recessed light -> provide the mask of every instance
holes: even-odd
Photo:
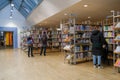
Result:
[[[84,5],[84,7],[88,7],[88,5]]]

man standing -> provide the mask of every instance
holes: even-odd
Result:
[[[41,38],[42,45],[40,54],[41,56],[44,49],[44,56],[46,56],[46,52],[47,44],[47,36],[46,32],[43,32],[43,34]]]

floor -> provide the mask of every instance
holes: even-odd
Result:
[[[106,66],[102,69],[93,68],[92,62],[91,61],[89,62],[81,63],[76,65],[72,65],[70,64],[64,63],[64,60],[63,53],[53,52],[49,52],[48,51],[47,56],[39,56],[39,54],[33,54],[36,56],[32,58],[28,58],[26,53],[20,49],[1,49],[0,52],[0,80],[120,80],[120,73],[117,73],[117,71],[113,70],[113,68],[114,67]]]

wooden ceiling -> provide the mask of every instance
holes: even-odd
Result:
[[[61,20],[65,20],[69,18],[70,14],[74,14],[76,17],[77,24],[78,23],[82,23],[80,22],[85,21],[89,19],[89,20],[94,21],[98,21],[106,19],[107,16],[112,15],[111,11],[110,13],[111,10],[120,11],[120,0],[83,0],[81,1],[76,4],[75,4],[68,8],[63,10],[63,11],[60,12],[52,16],[37,24],[37,26],[45,26],[54,27],[58,27],[60,23]],[[88,5],[88,7],[84,7],[84,5]],[[63,15],[66,13],[68,15]]]

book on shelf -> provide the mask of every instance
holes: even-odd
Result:
[[[104,31],[113,31],[114,30],[114,26],[110,26],[106,25],[105,27],[104,25]]]

